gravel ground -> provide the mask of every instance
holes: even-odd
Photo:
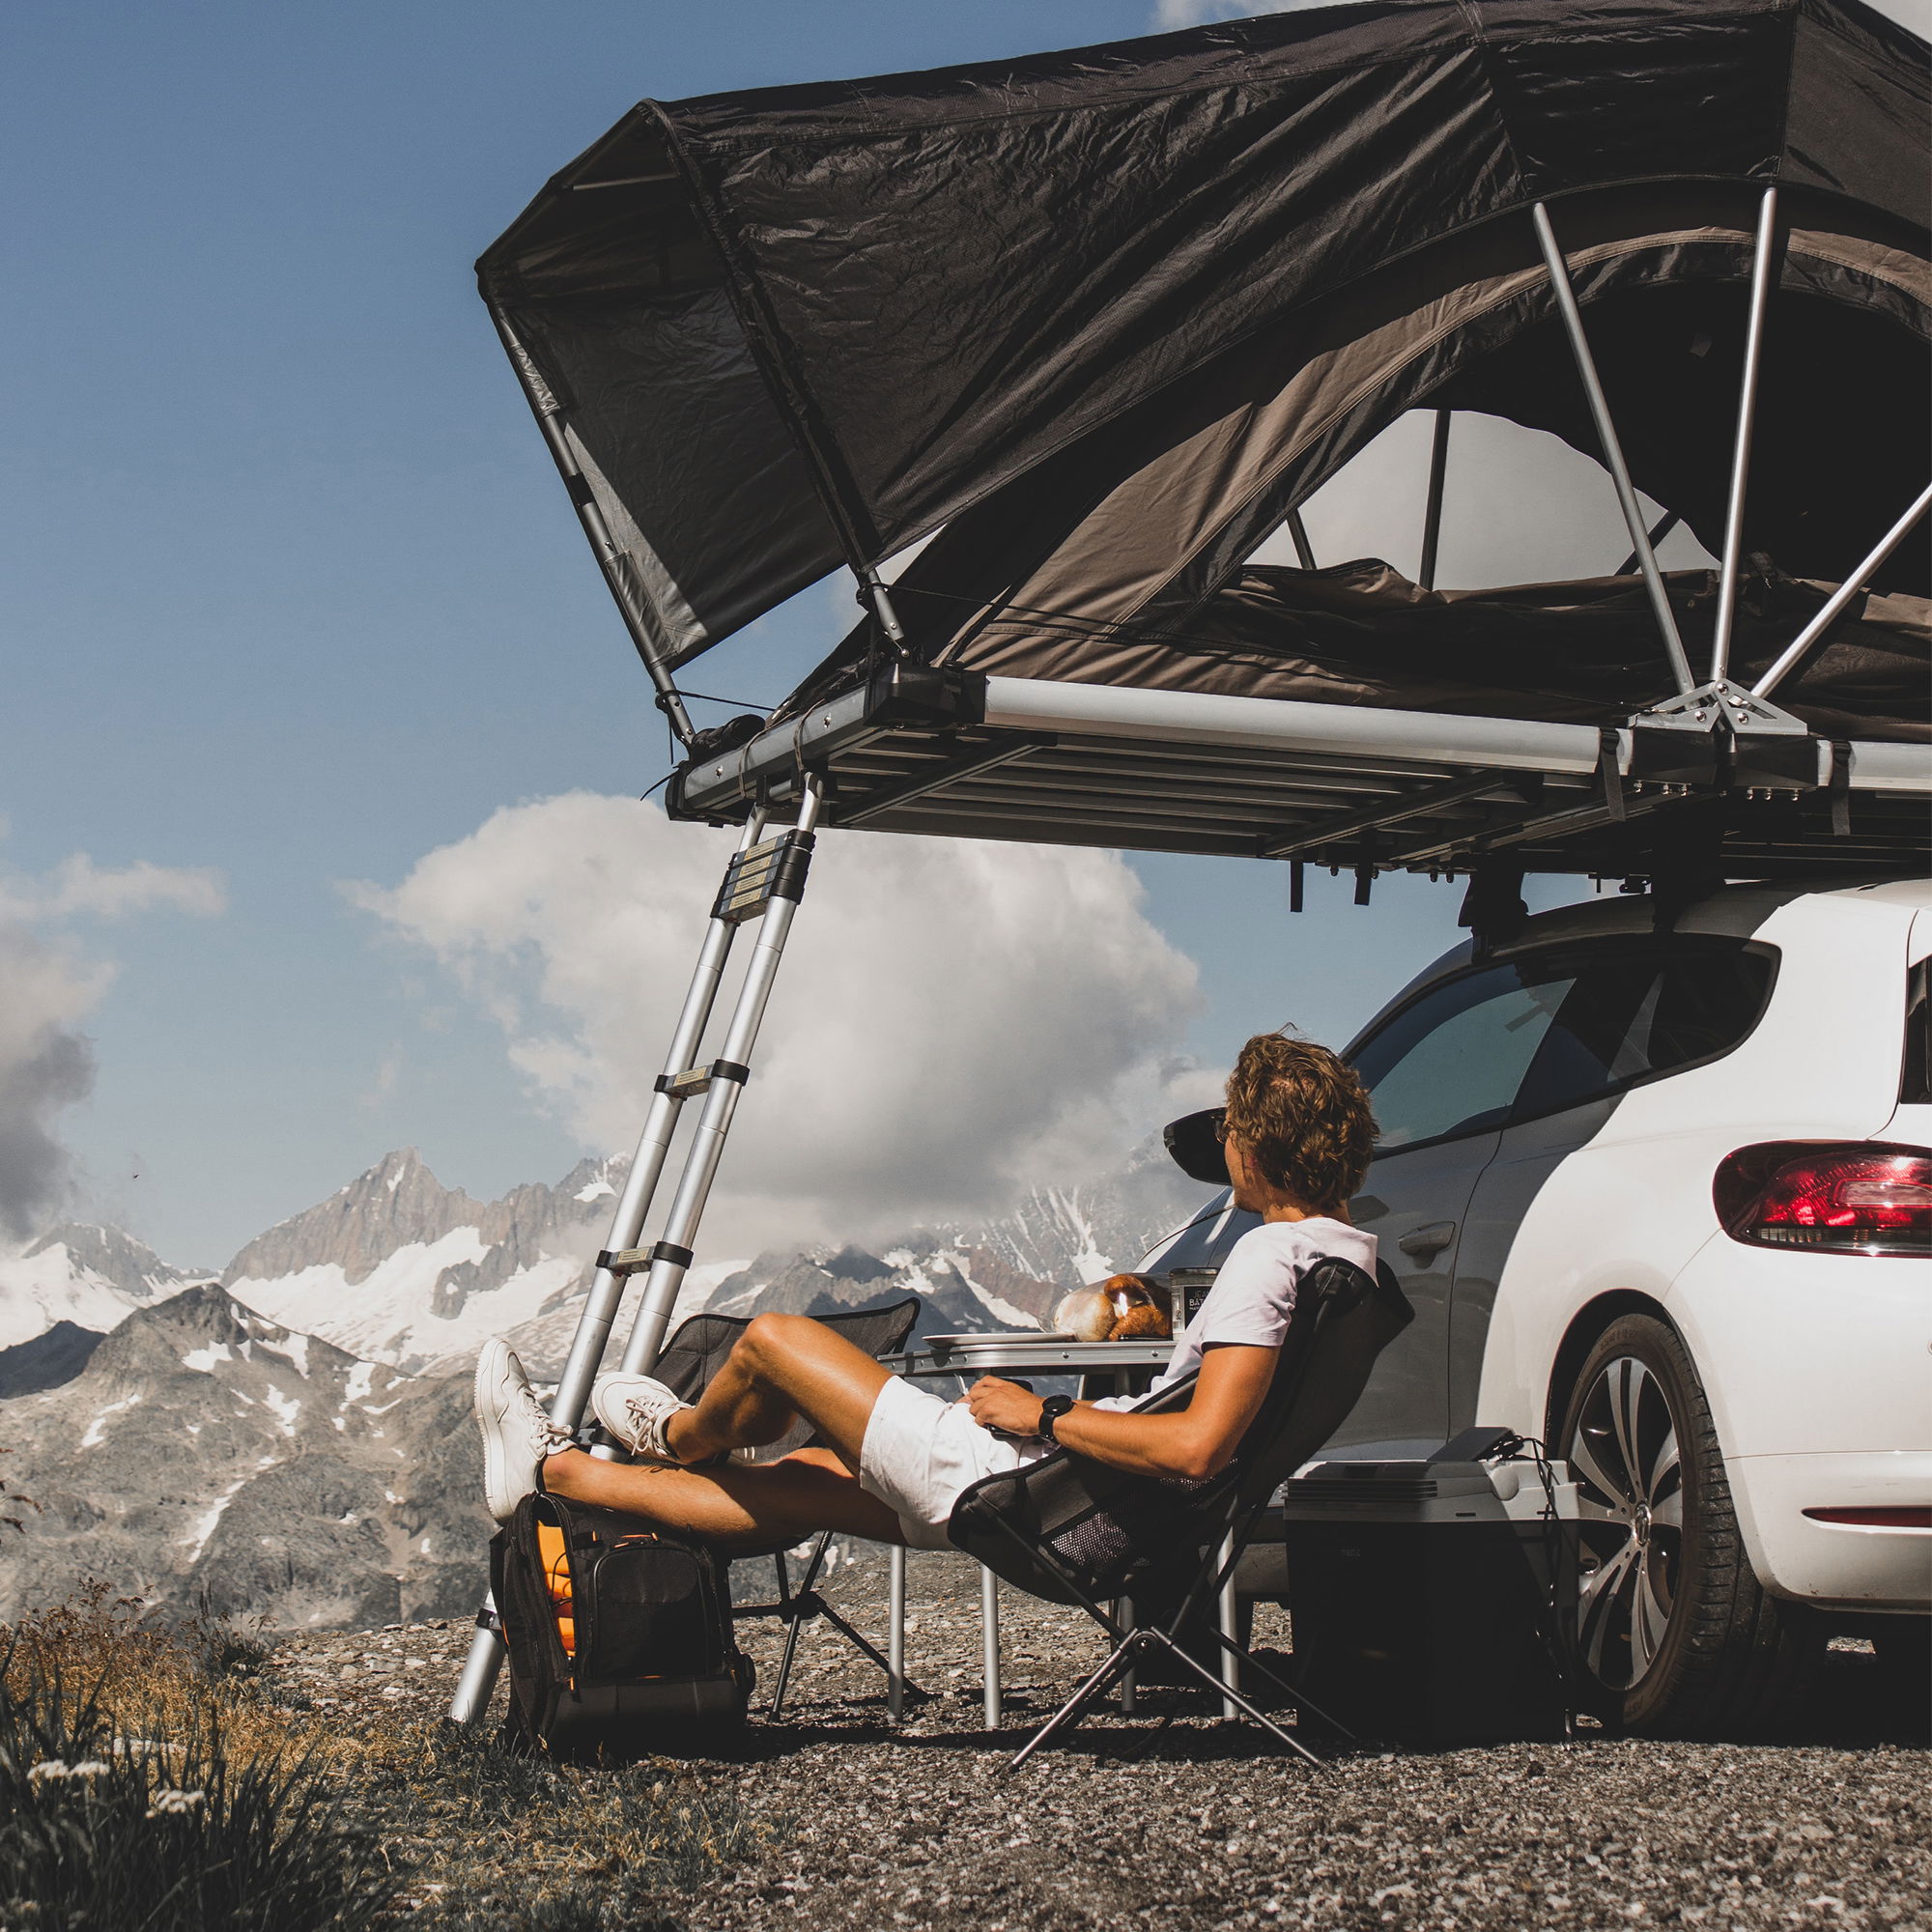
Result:
[[[910,1563],[909,1674],[934,1694],[896,1732],[885,1723],[879,1680],[822,1623],[808,1630],[785,1724],[752,1723],[736,1755],[693,1765],[703,1790],[738,1801],[765,1847],[667,1906],[692,1932],[781,1926],[1169,1927],[1921,1926],[1932,1922],[1926,1714],[1902,1711],[1870,1655],[1839,1648],[1831,1656],[1814,1720],[1787,1742],[1748,1746],[1661,1744],[1586,1735],[1570,1744],[1333,1757],[1320,1772],[1264,1747],[1253,1728],[1221,1723],[1204,1698],[1152,1690],[1133,1722],[1108,1712],[1010,1781],[998,1776],[1006,1755],[1097,1657],[1097,1634],[1062,1610],[1003,1592],[1009,1722],[997,1738],[981,1728],[976,1572],[962,1560],[915,1554]],[[434,1722],[444,1707],[469,1635],[467,1626],[434,1624],[292,1639],[264,1673],[278,1690],[346,1722]],[[832,1577],[825,1593],[864,1630],[883,1633],[883,1562],[868,1550]],[[740,1627],[761,1671],[760,1715],[781,1640],[775,1623]]]

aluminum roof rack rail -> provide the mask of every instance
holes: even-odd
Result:
[[[1783,875],[1820,867],[1917,863],[1923,854],[1932,754],[1919,745],[1825,739],[1802,727],[1735,731],[1662,709],[1612,727],[1012,678],[895,665],[721,756],[685,763],[668,791],[672,816],[723,823],[789,800],[807,772],[823,780],[828,826],[1302,861],[1350,868],[1464,871],[1485,853],[1506,849],[1535,870],[1618,874],[1646,871],[1650,813],[1700,800],[1723,801],[1723,864],[1739,875]]]

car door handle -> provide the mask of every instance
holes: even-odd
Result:
[[[1432,1257],[1452,1243],[1456,1234],[1458,1224],[1453,1221],[1441,1221],[1429,1224],[1414,1230],[1399,1238],[1398,1245],[1404,1253],[1416,1258]]]

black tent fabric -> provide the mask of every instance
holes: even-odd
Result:
[[[1540,421],[1576,407],[1532,396],[1519,408],[1483,361],[1550,313],[1526,256],[1529,204],[1548,201],[1589,304],[1681,289],[1715,315],[1747,275],[1750,192],[1777,181],[1810,241],[1781,268],[1772,325],[1819,303],[1854,316],[1830,338],[1824,416],[1834,420],[1840,375],[1905,368],[1925,331],[1927,52],[1921,42],[1853,0],[1372,0],[1019,61],[643,105],[559,175],[479,263],[479,279],[540,409],[560,412],[664,661],[687,660],[838,563],[875,561],[981,505],[1007,535],[1025,523],[1009,491],[1070,464],[1088,504],[1217,423],[1239,487],[1200,505],[1141,611],[1208,595],[1236,568],[1251,526],[1319,481],[1404,407],[1460,381],[1489,385],[1487,406]],[[1841,464],[1827,492],[1838,531],[1778,531],[1777,564],[1794,575],[1833,578],[1898,510],[1893,478]],[[1646,417],[1637,482],[1702,526],[1713,461],[1702,414],[1658,406]],[[1010,558],[989,559],[981,530],[970,596],[1017,581]],[[1317,365],[1318,419],[1296,410],[1294,369]],[[1771,436],[1767,503],[1798,467]],[[1771,418],[1804,388],[1796,368],[1766,399]],[[1231,407],[1267,437],[1225,433]]]

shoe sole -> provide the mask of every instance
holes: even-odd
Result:
[[[510,1380],[511,1350],[498,1339],[492,1339],[479,1354],[473,1386],[473,1401],[484,1448],[484,1484],[486,1507],[498,1524],[509,1522],[525,1492],[523,1489],[502,1507],[509,1486],[502,1438],[504,1421],[511,1407],[504,1391]]]

